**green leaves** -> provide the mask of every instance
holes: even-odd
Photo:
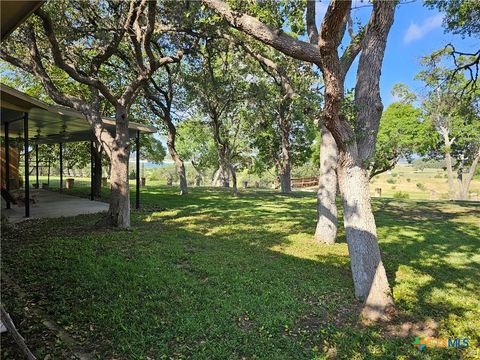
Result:
[[[416,108],[409,102],[414,96],[404,84],[397,84],[392,91],[401,94],[400,98],[401,102],[392,103],[383,113],[378,133],[375,153],[370,166],[371,176],[375,175],[388,170],[394,167],[400,158],[404,158],[411,159],[414,154],[424,154],[430,149],[431,145],[437,142],[438,136],[429,122],[423,121],[420,109]]]
[[[480,2],[476,0],[424,0],[425,5],[431,9],[436,8],[441,12],[445,13],[444,22],[444,26],[446,30],[456,34],[462,35],[462,37],[476,35],[480,34]]]
[[[424,68],[416,77],[424,82],[426,90],[426,95],[422,102],[425,121],[430,123],[437,133],[436,142],[430,144],[429,153],[431,157],[442,157],[448,151],[456,161],[457,166],[469,165],[472,161],[480,146],[480,90],[474,87],[467,94],[463,91],[469,83],[462,72],[451,73],[448,66],[450,58],[448,48],[434,52],[423,59]]]

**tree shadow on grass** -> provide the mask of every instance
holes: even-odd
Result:
[[[385,358],[408,354],[414,358],[409,340],[385,339],[377,329],[357,329],[358,304],[354,298],[348,258],[340,250],[345,244],[335,245],[330,252],[323,251],[314,252],[314,260],[279,252],[276,248],[296,246],[291,236],[298,233],[305,234],[305,239],[313,237],[316,213],[314,194],[300,194],[295,198],[264,194],[243,194],[237,199],[226,194],[203,190],[187,197],[180,197],[161,190],[150,193],[143,204],[164,205],[168,211],[151,214],[139,212],[133,214],[134,229],[130,232],[92,231],[95,215],[25,223],[20,242],[17,234],[4,235],[2,256],[5,270],[30,291],[32,304],[46,309],[51,316],[84,342],[86,348],[100,355],[139,358],[149,356],[156,358],[165,353],[173,357],[222,358],[313,358],[317,353],[346,358]],[[426,224],[410,221],[404,209],[391,203],[376,213],[385,265],[395,288],[407,283],[406,295],[400,293],[399,306],[406,316],[416,320],[431,317],[439,321],[453,312],[459,316],[470,310],[456,303],[452,305],[431,301],[428,296],[435,289],[447,289],[457,274],[466,278],[467,284],[476,279],[472,274],[475,230],[472,226],[454,222],[456,217],[432,219]],[[456,247],[469,260],[459,268],[447,258]],[[405,266],[430,277],[424,283],[405,277]],[[442,227],[456,235],[457,239],[445,238]],[[396,279],[397,273],[405,278]]]
[[[403,202],[387,201],[380,205],[381,216],[377,216],[382,248],[384,255],[384,261],[390,279],[394,280],[392,284],[397,305],[403,316],[400,320],[406,322],[423,322],[430,321],[436,328],[434,332],[436,336],[451,337],[469,337],[472,344],[477,344],[480,340],[478,332],[479,302],[476,294],[480,293],[480,257],[478,251],[480,243],[479,227],[463,220],[467,217],[480,217],[480,206],[462,207],[458,204],[448,204],[440,202]]]
[[[349,276],[338,273],[345,261],[336,262],[334,255],[320,263],[285,255],[265,248],[283,242],[283,234],[271,231],[254,233],[253,237],[263,234],[264,244],[252,240],[249,233],[247,238],[235,237],[229,233],[209,236],[166,223],[160,229],[140,223],[133,232],[93,232],[89,229],[94,219],[93,215],[74,218],[27,222],[23,228],[23,242],[18,242],[14,234],[4,234],[4,259],[5,271],[28,291],[30,306],[39,306],[79,339],[85,338],[85,349],[96,352],[100,357],[117,353],[127,357],[158,356],[165,354],[177,357],[201,354],[205,357],[281,357],[290,354],[300,358],[311,356],[313,349],[326,335],[319,331],[324,328],[330,333],[340,330],[332,326],[338,319],[335,309],[340,308],[348,327],[349,315],[355,314],[355,301],[345,290],[351,286]],[[69,224],[84,223],[85,232],[71,233]],[[48,232],[53,228],[57,229],[53,234]]]

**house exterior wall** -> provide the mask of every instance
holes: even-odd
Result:
[[[20,184],[19,169],[19,161],[20,159],[18,149],[14,147],[10,146],[9,152],[10,156],[10,189],[15,189],[19,188]],[[1,159],[1,187],[6,189],[6,169],[5,150],[5,146],[2,144],[0,151]]]

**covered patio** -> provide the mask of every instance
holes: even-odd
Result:
[[[65,217],[104,212],[108,210],[108,204],[103,202],[93,201],[87,199],[69,195],[62,193],[41,189],[34,190],[36,193],[36,202],[30,205],[30,214],[29,218],[35,219],[38,218],[54,218]],[[9,209],[5,209],[3,210],[11,223],[17,223],[26,220],[23,208],[14,206]]]
[[[48,104],[1,83],[1,135],[3,139],[2,146],[2,204],[5,203],[6,210],[1,209],[13,223],[29,218],[72,216],[82,214],[106,211],[109,204],[94,201],[93,190],[91,185],[90,200],[63,194],[64,183],[63,156],[63,147],[65,143],[82,141],[90,142],[91,157],[90,162],[90,186],[95,180],[95,162],[93,153],[95,137],[88,122],[82,114],[73,110],[59,106]],[[38,148],[39,144],[59,144],[60,179],[58,192],[40,189]],[[136,154],[136,208],[140,208],[140,133],[155,133],[157,128],[129,121],[129,134],[135,145],[134,150]],[[19,175],[19,148],[23,148],[23,183],[22,196],[24,200],[22,206],[12,204],[12,199],[9,195],[11,191],[19,187],[20,182]],[[103,118],[105,128],[115,135],[115,120],[111,118]],[[31,177],[35,178],[35,189],[31,185]],[[11,161],[14,156],[16,161]],[[12,146],[14,142],[16,147]]]

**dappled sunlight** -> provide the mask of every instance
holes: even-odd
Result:
[[[285,238],[289,240],[289,243],[285,243],[273,246],[269,248],[270,250],[293,256],[300,258],[318,261],[322,261],[318,259],[325,257],[334,256],[339,259],[345,256],[345,259],[339,260],[341,264],[345,265],[349,261],[348,256],[348,248],[346,243],[330,245],[325,244],[314,241],[312,234],[308,233],[298,233],[289,235]]]
[[[469,218],[476,208],[442,213],[444,205],[425,203],[374,201],[381,251],[399,314],[391,329],[382,330],[356,327],[361,304],[354,297],[348,250],[343,229],[339,230],[339,242],[333,245],[317,244],[313,237],[316,215],[314,193],[301,193],[294,198],[265,193],[244,192],[235,200],[227,194],[194,188],[186,198],[175,195],[176,189],[160,187],[149,189],[142,196],[145,208],[132,213],[133,230],[126,232],[108,232],[92,227],[96,216],[56,219],[51,222],[27,222],[22,230],[22,243],[11,233],[2,239],[3,269],[39,298],[37,306],[49,308],[55,318],[77,335],[85,337],[87,343],[95,342],[108,353],[111,345],[104,337],[121,344],[127,353],[136,349],[146,353],[150,347],[163,349],[167,352],[175,348],[202,350],[197,345],[217,343],[219,333],[228,351],[236,347],[239,340],[248,337],[253,344],[266,350],[274,337],[277,346],[292,347],[293,352],[348,354],[349,358],[361,357],[365,350],[380,357],[400,347],[410,345],[411,339],[395,340],[432,331],[438,336],[465,334],[473,339],[479,326],[478,269],[479,261],[477,227]],[[407,216],[410,211],[428,218],[429,222],[412,220]],[[358,344],[351,344],[349,338],[361,336]],[[142,337],[143,333],[153,334],[147,340]]]
[[[380,246],[384,254],[384,261],[392,284],[394,300],[405,322],[413,324],[430,319],[439,324],[435,331],[436,336],[467,336],[474,342],[478,341],[479,315],[480,304],[477,295],[480,291],[479,254],[478,255],[480,229],[478,221],[480,210],[479,205],[444,202],[385,201],[381,200],[377,212]]]
[[[406,265],[400,265],[397,270],[395,274],[395,282],[393,288],[394,297],[396,301],[404,299],[406,303],[411,303],[417,301],[415,287],[424,286],[431,282],[433,279],[429,274],[422,273],[410,266]]]

